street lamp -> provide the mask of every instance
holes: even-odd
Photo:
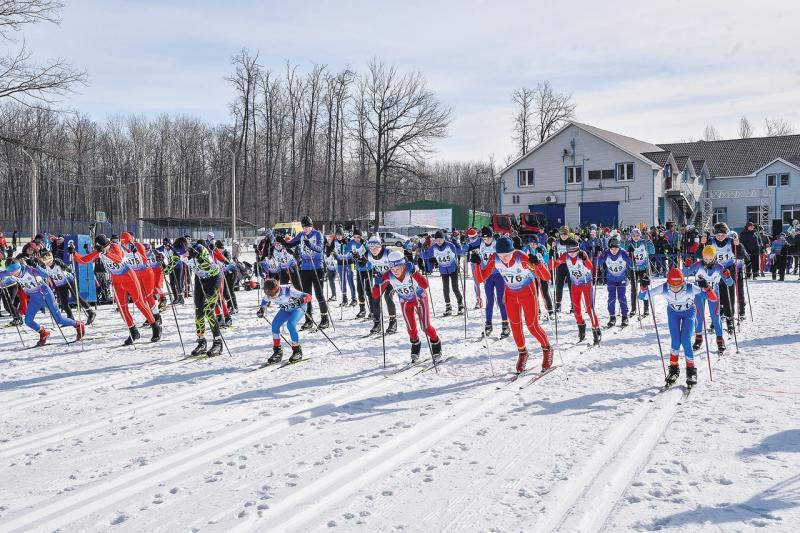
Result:
[[[226,146],[226,149],[232,154],[232,196],[231,227],[231,245],[235,239],[236,229],[236,154],[234,150]]]
[[[31,225],[31,238],[33,239],[37,233],[38,219],[38,168],[33,157],[20,145],[21,150],[30,160],[33,169],[32,192],[32,202]]]

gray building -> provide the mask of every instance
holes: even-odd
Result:
[[[672,221],[707,227],[717,221],[725,221],[734,227],[742,227],[747,219],[769,226],[771,219],[781,219],[788,224],[800,214],[800,135],[719,141],[663,144],[657,145],[577,122],[571,122],[501,171],[501,212],[517,214],[530,211],[544,212],[550,226],[586,224],[623,225]]]

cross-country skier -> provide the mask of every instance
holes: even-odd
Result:
[[[616,302],[619,301],[621,316],[621,326],[624,327],[628,325],[629,312],[626,293],[628,270],[634,267],[631,258],[626,251],[620,249],[619,238],[613,237],[608,242],[608,250],[603,251],[597,262],[597,272],[601,269],[600,265],[605,265],[607,274],[608,304],[609,320],[607,327],[612,328],[616,323]]]
[[[686,368],[686,382],[689,387],[694,386],[697,382],[697,372],[694,362],[692,339],[695,329],[696,310],[695,299],[699,293],[704,292],[709,301],[716,301],[716,294],[709,288],[703,289],[685,281],[683,273],[677,268],[672,268],[668,273],[666,282],[654,288],[651,294],[663,296],[667,301],[667,315],[671,340],[669,370],[665,383],[670,386],[676,382],[680,374],[678,363],[680,350],[683,346]],[[648,299],[648,288],[651,281],[647,278],[640,280],[640,289],[638,297],[643,301]]]
[[[279,285],[275,279],[266,279],[263,288],[264,295],[259,308],[260,315],[263,316],[265,309],[273,303],[277,305],[279,309],[272,322],[273,354],[268,358],[268,363],[273,364],[280,362],[283,356],[283,350],[281,344],[281,327],[286,323],[292,345],[292,354],[288,361],[293,363],[302,359],[302,351],[299,340],[297,325],[306,312],[306,306],[313,299],[311,295],[297,290],[291,284]]]
[[[128,346],[140,338],[140,334],[134,323],[133,318],[128,307],[128,299],[129,297],[145,318],[152,331],[151,342],[158,342],[161,338],[161,326],[156,320],[144,295],[140,284],[130,265],[129,257],[119,243],[113,243],[103,234],[98,234],[95,239],[95,250],[85,255],[77,254],[72,243],[68,245],[68,250],[74,261],[80,264],[87,264],[99,257],[108,275],[110,275],[116,303],[129,331],[129,335],[123,344]]]
[[[550,273],[537,256],[533,254],[527,256],[518,250],[514,250],[512,240],[504,236],[495,242],[495,250],[478,272],[479,280],[485,280],[495,273],[504,279],[504,297],[513,336],[518,349],[518,357],[515,370],[519,373],[525,371],[528,355],[525,337],[522,328],[523,312],[526,326],[542,347],[542,371],[549,369],[552,364],[553,351],[546,334],[539,323],[538,300],[534,281],[538,278],[546,283],[550,278]],[[483,258],[473,252],[471,259],[472,264],[480,264]]]
[[[293,254],[285,247],[286,241],[279,237],[274,237],[272,244],[272,259],[275,261],[278,268],[278,278],[281,285],[291,283],[295,288],[299,290],[301,286],[299,277],[297,274],[297,262]]]
[[[334,240],[331,244],[330,248],[336,261],[336,274],[339,281],[342,296],[341,307],[348,305],[347,289],[349,285],[350,297],[350,306],[357,306],[356,293],[356,287],[354,281],[352,266],[352,257],[348,248],[349,239],[346,238],[343,227],[338,226],[335,232]]]
[[[421,273],[416,271],[411,263],[407,262],[402,252],[392,250],[387,257],[389,269],[381,274],[376,285],[372,289],[373,300],[377,302],[383,293],[390,289],[397,293],[411,344],[411,361],[416,362],[420,356],[421,346],[417,328],[415,315],[419,318],[420,328],[423,329],[431,344],[432,359],[437,363],[441,357],[441,342],[437,332],[430,321],[430,308],[426,290],[428,286],[427,280]]]
[[[450,241],[446,242],[442,231],[437,231],[434,235],[434,241],[431,247],[423,252],[423,257],[427,259],[433,258],[436,259],[441,277],[445,304],[445,310],[442,316],[448,316],[452,315],[452,307],[450,301],[450,288],[451,286],[457,302],[457,310],[456,314],[460,315],[464,313],[464,305],[458,279],[458,268],[461,251]]]
[[[478,231],[474,228],[469,228],[466,233],[466,239],[462,247],[462,251],[473,249],[480,246],[480,237]],[[480,283],[477,282],[475,272],[479,266],[471,263],[473,282],[476,299],[476,303],[474,309],[479,309],[483,307],[483,301]]]
[[[364,318],[367,313],[364,305],[368,302],[371,316],[372,312],[372,279],[370,275],[372,267],[367,258],[367,249],[362,237],[361,229],[355,228],[352,237],[347,244],[345,248],[345,255],[351,257],[355,265],[356,273],[355,282],[358,298],[359,311],[354,318]]]
[[[707,245],[702,250],[702,261],[696,261],[684,270],[684,275],[695,275],[695,284],[702,289],[710,288],[716,294],[717,299],[713,301],[706,299],[706,292],[700,292],[696,297],[695,304],[700,317],[696,321],[693,350],[698,350],[703,345],[703,332],[705,317],[705,305],[707,300],[712,324],[715,332],[718,352],[722,354],[726,348],[723,336],[720,315],[720,282],[724,283],[728,288],[734,284],[730,271],[717,263],[716,251],[713,246]]]
[[[194,274],[193,301],[195,309],[195,326],[198,344],[191,353],[192,356],[208,355],[210,358],[222,354],[222,339],[219,322],[214,312],[219,296],[219,280],[221,276],[221,271],[219,267],[213,260],[209,251],[201,241],[191,244],[183,237],[175,239],[174,250],[177,256],[186,258]],[[211,348],[207,350],[207,343],[205,337],[205,331],[206,323],[211,327],[213,339]]]
[[[555,274],[555,310],[557,313],[561,311],[561,304],[563,292],[563,288],[565,284],[569,287],[571,283],[569,272],[565,263],[558,261],[566,256],[568,249],[579,245],[576,239],[572,237],[567,226],[564,226],[559,229],[558,237],[555,242],[552,249],[551,257],[554,262]]]
[[[549,255],[546,246],[538,242],[534,236],[529,236],[529,242],[524,246],[522,250],[524,254],[529,255],[533,254],[537,256],[543,265],[549,265]],[[549,291],[549,283],[540,281],[537,281],[539,293],[544,301],[546,310],[550,318],[552,318],[554,314],[554,309],[552,300]]]
[[[53,294],[47,282],[48,274],[43,269],[26,264],[20,259],[16,259],[9,262],[6,266],[6,270],[0,278],[0,286],[5,287],[16,284],[28,295],[28,302],[24,320],[26,325],[33,330],[39,333],[39,339],[36,346],[43,346],[50,335],[49,331],[35,321],[36,315],[43,307],[47,307],[51,315],[58,325],[74,327],[76,331],[76,341],[81,339],[85,333],[85,327],[83,323],[63,316],[56,305],[54,299]]]
[[[376,283],[382,275],[388,271],[390,267],[389,258],[390,253],[388,249],[382,246],[381,239],[376,235],[372,235],[367,242],[367,258],[371,267]],[[393,287],[389,286],[383,293],[383,297],[388,314],[388,323],[386,329],[386,334],[392,334],[397,331],[396,308],[392,296],[394,292]],[[369,334],[375,334],[379,332],[381,327],[380,320],[381,320],[380,311],[381,306],[379,300],[373,297],[371,310],[373,319],[373,326]]]
[[[631,256],[633,263],[633,267],[630,271],[631,289],[631,299],[632,303],[636,297],[636,292],[639,282],[644,279],[649,280],[649,266],[650,256],[655,255],[655,248],[651,240],[643,239],[641,230],[638,228],[633,228],[630,232],[630,239],[627,244],[627,253]],[[646,317],[649,313],[650,300],[644,300],[643,311],[642,316]],[[636,311],[632,309],[630,313],[631,317],[635,315]]]
[[[332,251],[325,259],[326,270],[326,274],[331,294],[328,299],[328,302],[336,301],[337,297],[336,285],[337,275],[337,259]],[[343,297],[346,302],[346,294],[343,294]]]
[[[40,268],[46,272],[55,290],[56,296],[60,306],[64,311],[68,318],[74,319],[69,302],[69,295],[72,294],[79,300],[79,304],[85,311],[87,315],[86,325],[91,325],[95,318],[96,314],[85,300],[80,295],[76,293],[73,285],[74,281],[74,275],[70,270],[68,266],[59,259],[54,259],[53,254],[49,251],[44,250],[40,255]]]
[[[129,232],[122,232],[120,236],[120,243],[125,251],[131,269],[135,274],[141,287],[142,293],[157,323],[162,325],[162,319],[155,298],[154,274],[148,264],[146,251],[142,243],[139,243]]]
[[[490,275],[480,278],[478,283],[483,283],[486,299],[484,335],[489,337],[493,330],[493,315],[495,300],[499,309],[501,317],[501,338],[507,337],[510,333],[506,305],[504,299],[505,283],[503,278],[498,271],[494,271]],[[496,243],[492,231],[488,226],[484,226],[481,231],[481,238],[479,242],[466,243],[462,249],[465,253],[469,251],[477,251],[480,261],[479,268],[485,269],[496,250]],[[475,274],[479,271],[476,267]]]
[[[313,292],[319,306],[321,315],[318,325],[318,329],[324,329],[330,326],[327,303],[325,299],[323,287],[324,278],[323,261],[323,251],[324,243],[321,233],[313,227],[313,221],[308,215],[301,218],[302,231],[285,244],[289,247],[296,247],[301,259],[300,272],[300,279],[303,291],[309,294]],[[304,330],[314,328],[313,313],[313,303],[307,303],[306,319],[300,329]]]
[[[729,236],[729,229],[727,223],[718,223],[714,225],[714,238],[707,242],[705,238],[700,239],[702,245],[709,244],[715,249],[717,261],[723,268],[728,270],[736,278],[734,287],[724,289],[720,286],[720,300],[722,312],[726,318],[726,325],[729,333],[732,333],[734,326],[734,307],[738,298],[739,319],[743,320],[745,316],[745,308],[742,266],[749,257],[743,246],[739,243],[738,235]]]
[[[579,337],[578,342],[583,341],[586,335],[586,327],[582,313],[582,305],[589,316],[592,327],[593,339],[594,344],[599,344],[602,336],[597,315],[594,308],[593,297],[593,267],[586,252],[580,249],[576,244],[567,249],[567,253],[556,261],[556,266],[566,265],[570,281],[570,290],[572,305],[578,327]]]

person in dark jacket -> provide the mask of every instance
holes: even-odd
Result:
[[[745,229],[739,234],[739,239],[745,250],[749,254],[750,258],[746,265],[746,277],[756,279],[760,274],[760,256],[762,245],[760,237],[756,232],[754,222],[748,221],[745,226]]]

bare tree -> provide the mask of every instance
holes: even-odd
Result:
[[[86,72],[76,69],[63,58],[57,58],[42,64],[32,61],[33,52],[29,50],[23,40],[16,51],[10,51],[0,57],[0,100],[8,98],[27,105],[36,105],[53,103],[57,97],[66,94],[77,84],[86,84],[87,78]],[[51,0],[0,0],[0,39],[10,42],[15,42],[15,33],[19,33],[27,25],[44,21],[56,24],[60,22],[58,15],[63,3]]]
[[[365,117],[366,128],[355,130],[374,167],[375,177],[375,192],[374,217],[375,231],[378,231],[382,207],[382,185],[387,173],[394,171],[413,171],[414,165],[420,165],[431,152],[431,141],[445,136],[451,119],[451,109],[442,105],[432,92],[427,89],[426,81],[420,72],[401,74],[395,68],[373,58],[369,66],[369,71],[359,79],[356,110]]]
[[[753,136],[753,129],[751,124],[749,120],[745,117],[741,117],[739,121],[737,132],[738,138],[749,138]]]
[[[561,127],[568,121],[574,117],[576,106],[572,101],[572,96],[568,94],[563,94],[554,92],[549,82],[546,81],[538,84],[534,91],[534,112],[536,120],[536,134],[540,143]]]
[[[721,136],[718,130],[712,125],[708,124],[704,129],[703,138],[704,141],[714,141],[721,140]]]
[[[512,94],[512,101],[516,107],[513,119],[514,119],[512,139],[517,143],[520,155],[526,153],[532,146],[534,131],[534,90],[526,87],[522,87],[514,90]]]
[[[765,119],[766,136],[773,136],[790,135],[795,133],[795,128],[789,121],[782,119]]]

